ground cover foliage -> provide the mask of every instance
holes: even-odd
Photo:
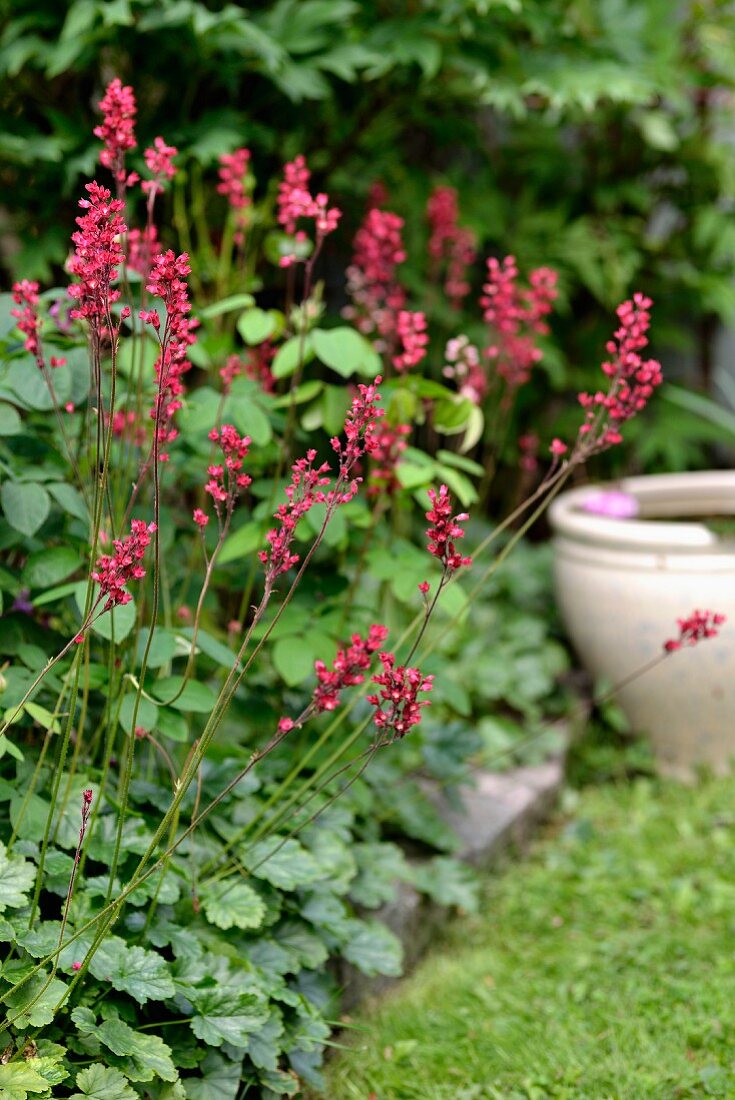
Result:
[[[339,1100],[375,1095],[384,1100],[486,1100],[560,1100],[726,1096],[733,1092],[732,921],[732,780],[705,780],[696,788],[639,778],[631,783],[589,787],[568,797],[564,811],[524,862],[485,882],[479,916],[455,923],[436,950],[396,992],[352,1019],[342,1037],[349,1046],[330,1063],[326,1094]]]

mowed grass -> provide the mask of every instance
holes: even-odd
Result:
[[[365,1006],[342,1037],[351,1047],[331,1060],[325,1094],[328,1100],[569,1100],[704,1097],[735,1097],[735,780],[707,780],[695,788],[646,781],[585,791],[522,862],[488,878],[480,917],[458,919],[417,972],[389,996]]]

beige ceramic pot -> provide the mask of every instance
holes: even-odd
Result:
[[[719,536],[702,523],[673,518],[735,516],[735,471],[716,471],[628,478],[613,486],[591,486],[563,493],[551,505],[549,515],[554,534],[556,591],[562,617],[582,662],[593,676],[617,684],[660,653],[665,639],[677,637],[676,619],[686,617],[695,609],[723,612],[728,618],[719,636],[675,653],[645,675],[622,688],[617,697],[635,729],[649,733],[662,772],[688,779],[700,763],[723,773],[735,763],[735,536]],[[584,511],[584,502],[603,488],[615,488],[635,498],[639,510],[636,519],[614,519]]]

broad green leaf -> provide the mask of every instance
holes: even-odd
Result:
[[[20,434],[22,430],[22,422],[19,414],[16,408],[12,405],[6,402],[0,402],[0,436],[14,436]]]
[[[293,393],[287,393],[272,401],[271,407],[274,409],[289,408],[291,404],[298,405],[305,404],[313,400],[322,391],[324,384],[321,380],[315,379],[310,379],[299,385]]]
[[[456,906],[469,913],[477,913],[479,902],[479,882],[476,872],[465,864],[449,857],[437,857],[429,863],[416,869],[413,876],[414,884],[440,905]]]
[[[169,708],[161,707],[158,710],[158,715],[157,728],[158,732],[174,740],[182,743],[187,741],[189,737],[188,725],[184,715]]]
[[[195,1012],[190,1025],[195,1035],[212,1047],[220,1047],[224,1041],[240,1047],[246,1046],[250,1034],[258,1030],[267,1018],[268,1011],[266,1002],[256,994],[231,988],[215,988],[199,990],[190,994]]]
[[[52,483],[47,485],[48,491],[62,509],[68,514],[87,523],[89,515],[87,506],[81,493],[74,487],[64,483]]]
[[[353,845],[353,854],[357,862],[358,876],[350,886],[350,897],[356,903],[368,908],[376,908],[380,905],[394,900],[397,880],[406,880],[410,871],[403,852],[396,844],[385,842],[366,842]]]
[[[176,1081],[178,1074],[171,1056],[171,1050],[157,1035],[137,1031],[120,1019],[111,1018],[90,1030],[102,1043],[115,1054],[123,1058],[122,1070],[133,1082],[147,1082],[158,1076],[167,1081]],[[75,1012],[74,1018],[79,1027],[79,1020]]]
[[[52,730],[56,733],[59,733],[60,725],[58,719],[55,719],[52,713],[38,704],[31,702],[24,703],[24,709],[30,716],[33,720],[47,730]]]
[[[94,1063],[86,1068],[79,1071],[76,1081],[76,1087],[82,1091],[75,1092],[69,1100],[117,1100],[139,1100],[139,1095],[120,1071],[111,1067],[106,1067],[100,1063]]]
[[[479,477],[483,476],[484,472],[482,465],[459,454],[443,449],[439,449],[436,456],[441,463],[450,466],[455,467],[471,475]]]
[[[254,299],[252,295],[248,293],[239,293],[213,303],[207,306],[199,311],[199,316],[204,319],[208,319],[220,316],[238,309],[249,307],[254,304]]]
[[[279,889],[292,890],[299,886],[306,885],[324,877],[324,873],[314,858],[297,840],[290,838],[283,841],[275,836],[250,846],[244,855],[243,860],[254,876],[266,880]]]
[[[251,438],[253,445],[260,447],[264,446],[272,439],[272,428],[267,415],[258,403],[254,401],[251,395],[242,396],[233,390],[224,403],[223,422],[232,422],[240,433]]]
[[[447,434],[454,434],[463,430],[470,420],[475,407],[469,399],[455,395],[450,399],[443,399],[437,402],[434,409],[434,426],[437,431]]]
[[[197,633],[196,648],[216,662],[222,667],[229,669],[235,664],[236,653],[226,645],[210,635],[207,631],[200,628]],[[192,641],[194,633],[193,628],[187,627],[180,630],[180,636],[188,642]]]
[[[161,955],[138,946],[129,947],[120,937],[113,936],[105,939],[90,963],[90,972],[101,981],[108,982],[117,990],[127,993],[142,1005],[149,1000],[164,1000],[174,996],[175,988],[167,963]]]
[[[34,1068],[31,1060],[0,1064],[0,1097],[4,1100],[26,1100],[29,1094],[35,1095],[49,1093],[50,1083]]]
[[[254,522],[248,522],[226,538],[217,558],[217,564],[222,565],[248,557],[257,549],[261,549],[265,543],[265,531],[261,524]]]
[[[49,495],[43,487],[34,483],[22,483],[6,481],[0,491],[0,500],[8,523],[16,530],[28,536],[32,535],[41,527],[48,515],[50,507]]]
[[[80,567],[79,555],[68,546],[57,546],[45,549],[31,555],[26,562],[21,575],[23,583],[31,588],[46,588],[59,583]]]
[[[54,977],[49,983],[47,976],[41,972],[32,977],[7,998],[8,1017],[14,1019],[14,1026],[21,1031],[29,1027],[40,1027],[51,1023],[54,1019],[56,1006],[66,991],[66,983]]]
[[[147,667],[153,669],[158,668],[172,660],[177,652],[176,637],[174,633],[163,628],[157,627],[154,632],[151,644],[148,649],[147,662]],[[138,661],[142,661],[150,632],[149,627],[144,627],[140,632],[138,643]]]
[[[35,882],[36,870],[34,865],[20,856],[8,856],[6,846],[0,840],[0,913],[7,908],[19,908],[27,903],[27,894]]]
[[[289,686],[295,686],[303,682],[314,671],[314,660],[308,644],[305,638],[300,636],[290,636],[278,639],[272,650],[272,659],[275,667],[279,674]]]
[[[237,321],[237,329],[246,344],[253,346],[262,343],[275,332],[278,324],[278,318],[274,311],[265,311],[256,307],[248,309],[240,315]]]
[[[326,365],[345,378],[357,373],[373,378],[377,375],[380,369],[380,359],[368,340],[354,329],[345,326],[329,330],[315,329],[311,334],[312,345],[317,356]]]
[[[343,956],[363,973],[370,976],[383,975],[398,977],[402,972],[403,949],[399,940],[386,926],[376,921],[366,922],[354,920],[353,929],[342,949]]]
[[[139,701],[135,718],[135,727],[141,727],[149,732],[157,727],[159,708],[148,699],[141,697]],[[119,722],[123,729],[129,734],[133,732],[133,715],[135,711],[136,695],[135,689],[131,688],[125,696],[120,706]]]
[[[117,643],[125,639],[132,630],[135,623],[137,611],[134,597],[127,603],[100,613],[100,609],[104,606],[104,602],[100,603],[95,613],[96,617],[91,628],[94,633],[108,641],[113,639]],[[87,587],[87,582],[81,582],[75,586],[75,601],[81,617],[84,611]],[[99,593],[99,587],[95,584],[93,604]]]
[[[241,1061],[235,1062],[226,1059],[216,1051],[210,1050],[201,1065],[202,1077],[186,1077],[185,1084],[187,1100],[234,1100],[239,1092],[241,1083]]]
[[[277,378],[285,378],[295,374],[300,364],[305,365],[313,358],[314,352],[311,339],[308,334],[306,337],[296,336],[291,338],[284,343],[275,356],[271,367],[273,375]]]
[[[261,926],[266,914],[266,906],[257,892],[244,881],[220,880],[209,886],[203,887],[201,893],[202,904],[207,920],[225,931],[233,927],[243,929],[255,929]]]
[[[54,402],[44,375],[31,358],[27,357],[14,362],[8,372],[7,381],[17,396],[18,402],[28,409],[49,412],[54,409]],[[71,397],[71,374],[67,366],[62,366],[52,370],[52,380],[57,402],[62,407]]]
[[[216,699],[215,693],[208,684],[192,680],[185,682],[183,676],[172,676],[157,681],[153,686],[150,693],[166,705],[183,712],[210,713],[215,705]]]

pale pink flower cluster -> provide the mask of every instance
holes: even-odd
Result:
[[[325,237],[335,230],[341,216],[341,211],[335,207],[329,207],[328,195],[322,192],[313,197],[309,188],[311,174],[303,156],[297,156],[293,162],[287,163],[284,167],[284,178],[280,184],[277,199],[277,220],[287,234],[301,244],[307,241],[306,231],[298,227],[300,222],[305,219],[313,219],[315,230],[315,250],[319,249]],[[282,256],[279,262],[281,267],[289,267],[298,262],[299,258],[295,250]]]
[[[453,378],[457,383],[460,395],[467,398],[475,405],[480,405],[486,396],[488,389],[488,381],[486,372],[481,362],[479,349],[463,334],[448,341],[445,350],[446,363],[442,372],[445,377]]]

